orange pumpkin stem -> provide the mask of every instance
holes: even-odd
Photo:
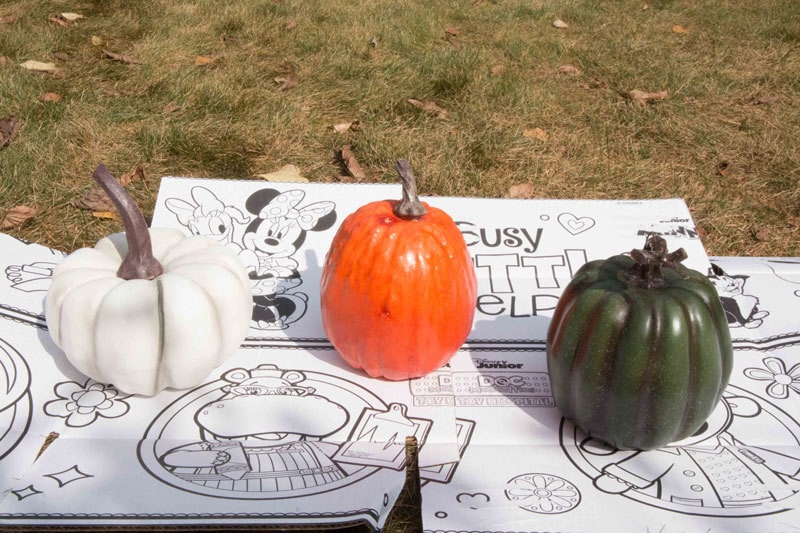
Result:
[[[403,199],[393,207],[393,213],[398,217],[405,220],[413,220],[421,218],[427,211],[425,207],[419,199],[416,186],[416,179],[409,162],[404,159],[398,159],[396,165],[396,169],[402,183],[402,187]]]
[[[128,246],[128,251],[117,272],[118,277],[126,280],[135,279],[153,279],[163,273],[163,266],[153,255],[150,234],[142,212],[124,188],[108,170],[105,165],[101,163],[94,172],[92,177],[106,193],[114,204],[122,219]]]

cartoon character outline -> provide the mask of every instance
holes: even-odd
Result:
[[[6,267],[5,272],[6,278],[10,283],[12,288],[25,292],[46,292],[48,289],[52,280],[52,273],[57,263],[48,261],[37,261],[35,262],[21,265],[13,264]]]
[[[0,460],[14,450],[28,430],[32,421],[33,403],[30,389],[31,381],[31,372],[27,362],[20,352],[0,337]]]
[[[246,267],[250,278],[253,282],[254,305],[251,326],[257,329],[268,330],[284,329],[301,318],[306,312],[308,297],[305,293],[295,291],[302,281],[294,255],[304,243],[309,231],[326,231],[336,222],[335,202],[322,201],[300,206],[306,193],[298,189],[283,192],[270,188],[254,191],[246,201],[246,209],[257,217],[244,229],[243,248],[239,255]]]
[[[238,226],[248,223],[251,219],[235,206],[225,204],[211,191],[201,186],[194,186],[190,191],[192,202],[177,198],[168,198],[165,202],[166,208],[175,215],[180,223],[189,229],[193,235],[202,235],[210,237],[218,242],[232,247],[237,251],[242,249],[235,235]]]
[[[359,481],[383,468],[402,469],[404,439],[388,440],[371,434],[361,441],[362,422],[370,421],[380,426],[375,435],[385,435],[391,431],[392,421],[384,422],[382,416],[395,420],[407,407],[402,404],[386,404],[372,392],[346,379],[307,370],[282,369],[272,364],[262,364],[252,369],[236,368],[225,372],[219,381],[206,384],[185,394],[166,408],[151,424],[139,444],[138,453],[143,466],[158,479],[180,489],[211,496],[240,499],[276,499],[310,495],[336,489]],[[404,434],[414,434],[423,443],[433,421],[424,418],[408,417],[403,420]],[[358,454],[341,453],[359,442]]]
[[[759,308],[760,301],[758,297],[745,293],[745,284],[749,276],[745,275],[730,275],[726,273],[718,265],[712,264],[710,269],[709,278],[717,290],[721,304],[726,315],[728,323],[731,328],[743,327],[747,329],[753,329],[761,326],[765,318],[769,316],[769,312]]]
[[[282,330],[303,317],[307,309],[308,295],[295,289],[303,283],[298,268],[299,264],[293,256],[303,244],[309,231],[323,231],[330,228],[336,221],[335,203],[330,201],[316,202],[301,206],[306,193],[298,188],[283,192],[270,188],[261,189],[252,193],[244,203],[249,216],[235,206],[223,202],[211,190],[195,185],[190,192],[192,202],[177,198],[166,198],[165,205],[192,234],[208,236],[235,250],[244,264],[252,282],[253,304],[251,327],[262,330]]]
[[[792,509],[793,505],[787,501],[800,491],[800,457],[786,454],[800,444],[800,424],[779,408],[741,388],[729,385],[717,407],[703,426],[691,437],[662,448],[645,452],[616,450],[601,441],[587,436],[575,426],[562,419],[560,438],[562,448],[577,467],[592,479],[595,488],[605,493],[622,495],[646,504],[672,511],[711,516],[758,516]],[[765,424],[770,425],[770,430],[781,430],[780,438],[785,440],[772,446],[747,443],[748,436],[763,434]]]
[[[228,487],[232,490],[252,490],[255,484],[259,491],[268,493],[322,485],[343,479],[346,474],[331,458],[337,446],[322,441],[349,423],[349,415],[342,405],[316,394],[315,387],[304,385],[305,373],[294,370],[281,370],[273,365],[262,365],[249,371],[238,367],[227,372],[221,378],[230,384],[221,388],[223,396],[201,406],[193,416],[203,441],[173,448],[158,459],[177,476],[194,482],[201,478],[206,482],[216,480],[219,488]],[[296,414],[287,418],[289,412]]]

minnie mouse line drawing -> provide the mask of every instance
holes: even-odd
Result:
[[[192,234],[208,236],[225,245],[235,249],[246,268],[252,282],[253,304],[251,327],[262,330],[275,330],[284,329],[304,315],[307,307],[308,295],[292,290],[302,284],[297,262],[292,256],[304,243],[308,231],[324,231],[336,222],[335,202],[325,201],[299,206],[305,196],[305,192],[297,189],[283,192],[270,188],[255,191],[246,199],[245,208],[252,216],[246,214],[237,207],[223,202],[212,191],[197,185],[190,191],[192,202],[177,198],[167,198],[165,205]]]
[[[268,330],[283,329],[303,316],[306,310],[308,297],[305,293],[293,291],[302,283],[297,261],[292,257],[303,244],[309,231],[323,231],[330,228],[336,221],[335,202],[321,201],[299,207],[305,196],[305,192],[297,189],[283,192],[268,188],[256,191],[247,198],[245,208],[256,217],[245,229],[243,237],[243,248],[239,254],[247,269],[250,279],[254,281],[253,292],[254,305],[251,326],[257,329]]]

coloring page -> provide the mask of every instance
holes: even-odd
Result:
[[[404,440],[411,434],[419,440],[424,531],[532,532],[537,531],[790,531],[800,520],[800,342],[800,258],[708,257],[683,200],[520,200],[432,197],[423,200],[448,212],[463,235],[478,275],[478,295],[473,327],[462,349],[445,366],[418,379],[399,381],[378,380],[348,366],[327,339],[321,322],[319,284],[327,250],[343,219],[367,202],[400,198],[400,185],[350,185],[192,179],[163,178],[151,225],[211,237],[234,251],[247,270],[252,294],[250,329],[240,348],[193,389],[163,391],[152,397],[126,394],[77,372],[50,337],[43,307],[53,270],[65,254],[0,234],[0,485],[0,521],[13,525],[65,527],[71,525],[260,525],[335,526],[360,521],[380,529],[404,484]],[[691,437],[650,452],[620,451],[586,435],[562,416],[553,399],[546,359],[546,332],[559,296],[574,274],[586,263],[641,248],[650,232],[664,236],[671,251],[682,247],[689,255],[684,264],[707,275],[717,289],[733,340],[734,362],[730,384],[706,423]]]

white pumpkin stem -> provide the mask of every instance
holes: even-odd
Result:
[[[398,217],[407,220],[414,220],[422,217],[427,211],[425,207],[419,199],[416,186],[416,180],[410,164],[406,159],[398,159],[396,165],[396,169],[402,183],[403,199],[394,206],[393,213]]]
[[[92,177],[106,193],[114,204],[121,217],[123,224],[128,245],[128,251],[117,272],[118,277],[126,280],[135,279],[153,279],[162,274],[164,270],[161,264],[153,255],[150,233],[143,215],[133,199],[124,188],[108,170],[106,166],[101,163],[94,172]]]

